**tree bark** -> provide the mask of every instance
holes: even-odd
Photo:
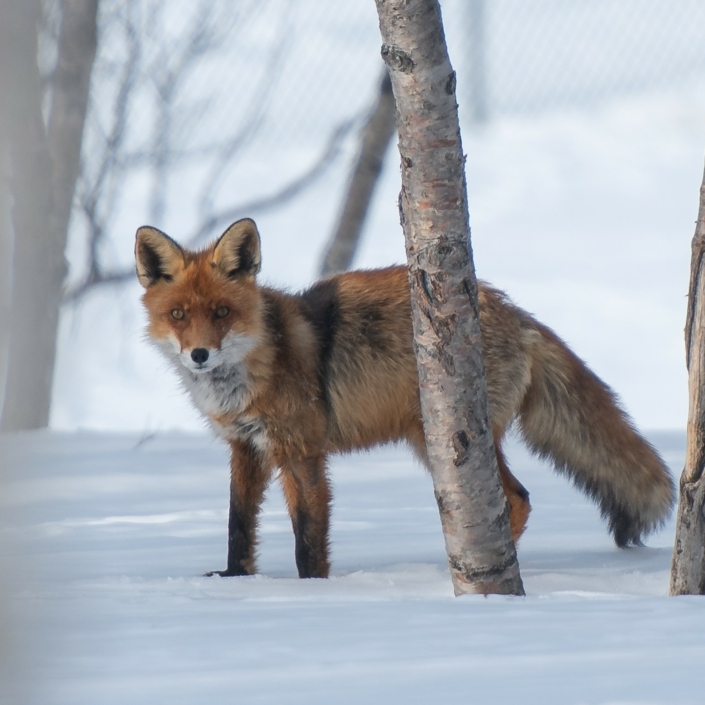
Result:
[[[350,269],[358,245],[364,224],[383,165],[385,156],[395,130],[394,109],[394,99],[388,73],[385,69],[376,103],[362,131],[360,149],[348,186],[342,210],[338,220],[334,234],[325,252],[320,271],[321,277]]]
[[[0,101],[0,409],[4,393],[7,346],[9,338],[10,289],[11,255],[11,232],[9,217],[9,197],[7,173],[7,167],[9,155],[8,124],[7,116],[9,100]],[[10,38],[9,15],[7,5],[0,2],[0,95],[10,97],[9,70],[10,57],[9,46]]]
[[[700,191],[699,210],[695,234],[692,241],[691,267],[687,316],[685,332],[686,358],[689,376],[689,410],[687,430],[686,462],[680,481],[680,494],[677,518],[675,545],[672,559],[670,589],[670,595],[696,594],[705,595],[705,358],[705,204],[705,173]]]
[[[402,171],[401,216],[405,235],[411,293],[414,337],[419,374],[421,402],[428,453],[455,593],[477,593],[524,594],[514,543],[511,538],[507,502],[501,486],[487,407],[487,391],[479,322],[477,287],[472,256],[463,157],[455,95],[456,78],[448,57],[438,2],[434,0],[376,0],[383,42],[382,54],[389,68],[396,103]]]
[[[37,24],[40,8],[38,0],[13,0],[11,4],[13,61],[11,71],[14,100],[10,110],[9,124],[11,147],[11,190],[14,200],[12,215],[14,231],[12,300],[6,390],[0,427],[4,430],[20,430],[46,427],[49,419],[60,305],[67,268],[64,256],[76,180],[79,172],[81,146],[91,72],[96,48],[96,24],[97,0],[65,0],[62,4],[62,20],[48,133],[42,115],[42,91],[37,63]]]

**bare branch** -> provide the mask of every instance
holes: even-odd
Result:
[[[341,123],[333,130],[325,147],[319,157],[306,172],[273,193],[229,208],[208,217],[198,228],[187,244],[191,247],[197,245],[215,230],[241,217],[253,216],[280,208],[317,182],[327,171],[339,156],[343,141],[352,130],[358,119],[357,117]],[[90,268],[85,278],[65,294],[64,303],[75,304],[90,290],[96,286],[122,284],[131,280],[135,276],[133,266],[104,272],[98,267],[96,258],[95,265]]]
[[[91,180],[84,166],[79,191],[79,202],[88,226],[88,273],[85,280],[98,280],[101,276],[99,269],[99,249],[105,237],[105,225],[116,204],[118,191],[121,181],[115,168],[116,159],[126,139],[129,112],[135,93],[134,89],[141,65],[141,46],[134,16],[134,3],[128,3],[121,19],[127,43],[127,60],[122,69],[115,104],[112,111],[113,121],[109,132],[105,138],[96,175]],[[94,117],[94,126],[100,128],[100,122]]]
[[[194,235],[187,243],[189,247],[195,246],[215,230],[249,214],[253,215],[278,208],[294,198],[319,180],[340,154],[340,149],[343,141],[352,129],[358,119],[354,118],[345,121],[334,129],[319,159],[310,167],[308,171],[273,194],[263,197],[226,209],[207,218],[196,231]]]
[[[324,254],[319,274],[323,277],[349,269],[353,261],[379,176],[382,170],[385,155],[395,132],[395,105],[388,73],[385,68],[375,104],[361,132],[359,153],[350,177],[341,212],[334,232]]]
[[[102,127],[98,106],[93,104],[91,126],[98,143],[97,158],[84,166],[79,192],[79,204],[88,228],[86,273],[80,284],[72,288],[73,293],[104,281],[114,282],[115,276],[102,274],[101,254],[110,232],[109,225],[117,207],[130,171],[147,168],[152,172],[152,186],[148,196],[151,221],[161,226],[167,206],[170,173],[176,165],[210,158],[215,163],[201,190],[210,192],[242,146],[250,141],[261,123],[282,62],[287,36],[287,12],[282,19],[281,38],[275,44],[261,84],[264,88],[255,95],[244,126],[233,136],[214,140],[206,145],[186,146],[180,135],[191,134],[189,113],[194,114],[193,105],[184,105],[180,98],[203,57],[220,49],[226,41],[232,41],[233,33],[256,7],[257,3],[244,3],[223,22],[211,3],[203,1],[198,5],[179,42],[166,35],[165,3],[150,3],[147,17],[139,16],[143,6],[135,0],[130,0],[102,19],[105,25],[122,29],[125,61],[103,60],[103,70],[118,76],[115,98],[106,132]],[[136,101],[144,98],[142,76],[148,78],[156,97],[157,108],[152,136],[148,144],[132,148],[129,116]],[[142,25],[158,44],[157,54],[146,63]],[[208,107],[206,102],[196,110],[200,116]]]

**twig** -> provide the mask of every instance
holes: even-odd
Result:
[[[310,187],[322,177],[339,156],[342,143],[359,119],[356,117],[343,122],[334,129],[321,155],[308,170],[275,192],[229,208],[209,217],[201,224],[188,242],[188,246],[194,247],[215,230],[241,217],[258,215],[281,207]],[[103,272],[97,267],[92,267],[84,280],[66,293],[64,297],[64,303],[75,304],[91,289],[97,286],[122,284],[133,279],[135,269],[131,266],[111,271]]]

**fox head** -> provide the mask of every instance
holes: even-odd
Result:
[[[143,301],[149,317],[148,333],[152,340],[170,357],[194,373],[208,372],[223,364],[240,362],[257,344],[262,330],[261,315],[262,305],[255,279],[261,264],[259,232],[252,219],[242,219],[231,225],[213,245],[199,252],[185,250],[163,232],[148,226],[137,229],[135,249],[137,276],[145,290]]]

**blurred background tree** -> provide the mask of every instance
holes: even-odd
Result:
[[[78,174],[91,71],[95,55],[97,0],[66,0],[62,4],[61,22],[56,45],[56,58],[48,93],[42,83],[37,61],[38,47],[37,31],[42,17],[39,0],[13,1],[8,4],[11,60],[9,67],[10,94],[14,97],[9,106],[10,168],[9,191],[13,199],[12,222],[14,231],[9,343],[4,407],[0,427],[4,430],[45,428],[49,417],[60,305],[67,268],[64,255],[76,181]],[[47,119],[42,115],[45,104],[49,106]]]

